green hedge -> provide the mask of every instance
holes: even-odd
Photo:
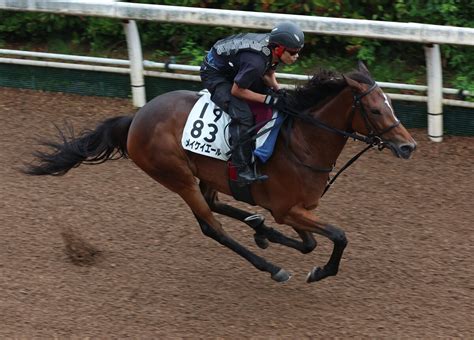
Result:
[[[474,27],[474,0],[315,0],[309,1],[277,0],[255,2],[248,0],[139,0],[132,2],[143,3],[265,12],[323,16],[403,22],[416,22],[429,24]],[[33,44],[46,44],[50,51],[66,53],[79,50],[84,53],[107,56],[119,49],[123,50],[126,45],[121,25],[117,25],[117,20],[104,18],[67,16],[54,14],[0,11],[0,45],[22,44],[27,48]],[[298,67],[310,68],[317,64],[332,63],[337,66],[348,64],[355,65],[355,59],[365,60],[379,81],[403,81],[412,84],[424,76],[424,54],[421,44],[408,43],[358,38],[315,35],[307,35],[306,43],[301,65],[285,71],[302,72]],[[177,60],[198,64],[202,58],[203,53],[219,38],[242,30],[237,29],[168,23],[138,22],[143,47],[148,57],[158,60],[175,56]],[[474,54],[471,47],[442,45],[442,52],[446,83],[456,87],[474,91]]]

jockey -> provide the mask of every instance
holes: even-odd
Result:
[[[275,75],[276,68],[280,62],[287,65],[293,64],[298,59],[300,50],[304,44],[304,34],[298,26],[290,22],[282,22],[274,27],[269,34],[245,33],[230,36],[216,42],[203,61],[200,73],[203,86],[210,91],[212,101],[229,114],[231,121],[229,129],[233,151],[232,156],[232,162],[238,171],[238,181],[247,184],[257,181],[267,180],[268,176],[257,173],[251,165],[252,159],[252,142],[248,133],[249,129],[254,126],[254,118],[247,101],[257,102],[269,105],[281,111],[286,106],[284,94],[280,91]]]

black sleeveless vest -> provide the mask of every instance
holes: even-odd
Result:
[[[270,56],[271,52],[267,45],[268,45],[269,34],[246,33],[242,33],[236,35],[230,36],[216,42],[213,47],[219,56],[229,56],[234,55],[241,51],[253,51],[262,53],[266,57]]]
[[[240,33],[242,34],[233,35],[218,41],[213,46],[212,50],[217,60],[216,60],[219,67],[220,71],[233,78],[238,71],[232,66],[236,64],[235,57],[239,52],[246,51],[256,52],[263,57],[266,62],[265,69],[268,70],[271,65],[271,51],[268,45],[269,34],[247,33]]]

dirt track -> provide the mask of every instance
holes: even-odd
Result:
[[[349,338],[414,338],[455,337],[474,338],[474,165],[474,138],[447,137],[443,143],[429,143],[425,131],[411,131],[418,142],[418,150],[410,161],[397,160],[388,152],[370,151],[338,180],[317,211],[326,220],[345,229],[349,242],[338,276],[313,284],[304,283],[305,275],[313,266],[325,263],[331,250],[330,241],[320,238],[317,250],[307,255],[273,244],[266,250],[259,250],[253,242],[252,233],[246,226],[226,218],[221,219],[226,227],[240,242],[293,273],[294,277],[286,284],[278,284],[233,253],[202,234],[193,216],[180,198],[153,181],[127,160],[76,168],[64,177],[26,177],[14,169],[30,158],[37,137],[55,137],[54,123],[61,125],[67,119],[79,130],[84,127],[93,128],[97,122],[107,117],[133,112],[128,100],[95,98],[0,88],[0,337],[67,337],[216,338],[293,339],[330,337]],[[92,265],[75,266],[66,255],[61,232],[81,238],[100,251]],[[269,213],[240,204],[234,204],[266,215],[270,225],[288,234],[290,229],[271,223]],[[350,142],[343,154],[342,161],[361,149],[360,145]]]

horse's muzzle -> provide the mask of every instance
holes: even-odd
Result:
[[[410,143],[396,144],[392,142],[385,142],[385,144],[392,152],[396,157],[406,159],[410,158],[411,154],[415,151],[416,147],[416,142],[412,141],[414,142]]]

